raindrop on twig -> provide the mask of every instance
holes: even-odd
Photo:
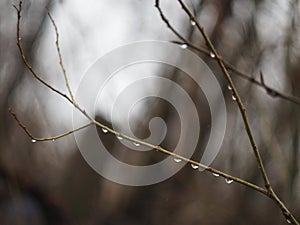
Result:
[[[191,163],[191,167],[194,169],[198,169],[200,167],[198,165],[192,164]]]
[[[118,138],[116,139],[122,140],[124,138],[119,135],[115,136]]]
[[[236,101],[237,99],[235,95],[233,93],[232,95],[232,100]]]
[[[139,145],[140,147],[140,144],[135,142],[133,142],[134,145],[138,147]]]
[[[183,44],[182,43],[181,48],[185,49],[189,46],[187,44]]]
[[[108,130],[104,128],[102,128],[102,132],[106,134],[108,133]]]
[[[174,161],[178,163],[182,161],[182,159],[178,158],[174,158]]]
[[[227,184],[231,184],[233,181],[232,179],[226,178],[225,179],[225,180]]]

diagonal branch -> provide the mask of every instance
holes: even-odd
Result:
[[[234,83],[225,65],[223,60],[215,48],[210,39],[204,30],[204,29],[194,17],[193,15],[182,0],[178,0],[182,8],[186,13],[189,17],[191,21],[195,21],[195,24],[198,29],[201,33],[203,37],[206,42],[206,44],[209,48],[212,56],[218,63],[222,71],[230,86],[231,87],[233,96],[235,96],[237,103],[241,113],[247,134],[254,152],[257,160],[258,165],[263,177],[266,188],[269,190],[270,186],[270,183],[263,164],[259,149],[258,148],[252,132],[246,110],[240,96]]]
[[[223,59],[224,64],[227,69],[232,71],[236,75],[243,79],[248,81],[260,87],[264,88],[269,96],[274,97],[278,97],[298,105],[300,106],[300,98],[294,96],[288,95],[266,85],[257,80],[250,75],[240,71],[240,70],[228,62],[224,60]],[[159,0],[156,0],[155,5],[155,6],[159,12],[161,19],[172,32],[174,35],[178,37],[181,41],[172,41],[173,43],[181,45],[185,45],[190,48],[202,53],[210,57],[211,57],[211,51],[208,50],[202,47],[195,46],[193,43],[184,37],[172,26],[170,22],[165,15],[162,10],[159,3]],[[193,25],[196,25],[196,22],[193,22]]]

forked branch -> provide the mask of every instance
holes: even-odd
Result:
[[[245,180],[228,174],[216,169],[202,164],[194,160],[184,157],[164,148],[131,137],[117,131],[97,121],[93,118],[82,108],[79,105],[76,101],[72,93],[69,83],[67,74],[65,69],[60,51],[59,42],[59,35],[57,27],[53,18],[48,10],[49,17],[55,29],[56,37],[56,47],[59,57],[59,61],[64,77],[66,86],[70,96],[67,95],[54,87],[46,81],[38,74],[34,70],[27,60],[22,47],[21,42],[20,26],[22,6],[22,1],[20,1],[18,7],[13,5],[17,12],[17,45],[22,59],[25,65],[34,77],[38,81],[47,88],[60,95],[73,105],[78,110],[91,122],[76,129],[56,136],[45,138],[38,138],[32,135],[28,128],[20,121],[15,112],[11,108],[9,111],[19,125],[32,140],[41,141],[46,141],[61,138],[80,130],[92,125],[95,125],[115,135],[127,140],[149,147],[162,153],[180,159],[185,162],[203,169],[209,172],[229,180],[234,181],[261,193],[269,197],[277,202],[285,216],[288,220],[294,224],[299,225],[297,221],[285,206],[279,199],[272,189],[267,177],[260,155],[251,131],[245,109],[236,88],[233,83],[223,60],[215,49],[210,40],[199,23],[193,16],[183,2],[179,0],[185,12],[195,21],[198,28],[204,37],[209,48],[213,53],[229,83],[232,88],[233,94],[237,97],[237,101],[244,120],[246,129],[260,168],[264,178],[266,188],[263,188]],[[160,15],[163,16],[163,13],[159,5],[159,1],[157,0],[156,5],[160,12]],[[172,30],[172,26],[168,22],[165,16],[161,18],[167,23],[169,28]],[[178,37],[182,36],[174,30],[173,31]],[[180,39],[188,44],[184,38]]]

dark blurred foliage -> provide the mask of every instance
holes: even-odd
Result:
[[[94,172],[83,159],[71,138],[67,142],[57,141],[65,149],[57,148],[55,143],[37,143],[33,145],[30,140],[8,113],[7,108],[12,106],[17,108],[21,118],[35,134],[48,133],[43,132],[51,122],[43,114],[47,101],[33,99],[34,107],[24,105],[16,100],[16,96],[20,99],[33,95],[19,95],[27,92],[36,95],[33,79],[23,77],[28,76],[17,51],[15,36],[16,16],[10,1],[6,0],[0,2],[0,60],[1,64],[0,115],[1,119],[0,134],[0,224],[52,224],[99,224],[103,225],[178,224],[246,225],[259,224],[286,224],[279,208],[270,199],[252,190],[237,184],[228,185],[223,179],[214,177],[210,174],[196,172],[187,165],[173,177],[161,183],[144,187],[127,187],[108,181]],[[264,71],[266,81],[279,90],[300,97],[299,3],[295,0],[285,4],[275,1],[260,0],[254,1],[241,0],[211,1],[204,0],[188,2],[204,25],[213,42],[222,56],[241,70],[258,79],[260,69]],[[300,107],[287,101],[269,96],[261,89],[246,81],[240,79],[232,74],[249,113],[249,119],[261,150],[266,167],[275,190],[299,220],[300,218],[299,138],[300,122]],[[216,74],[224,90],[228,103],[228,131],[220,153],[213,164],[216,168],[262,185],[260,176],[236,106],[232,100],[225,81],[216,62],[204,55],[200,55]],[[31,62],[34,62],[36,51],[34,43],[41,41],[46,15],[44,8],[48,1],[24,1],[23,47]],[[148,136],[148,121],[154,116],[160,115],[173,130],[178,129],[176,115],[168,104],[159,101],[149,105],[149,109],[136,125],[136,135],[140,137]],[[200,109],[206,103],[193,81],[181,76],[179,71],[173,70],[171,78],[186,89]],[[184,22],[180,29],[186,37],[194,43],[203,46],[203,40],[198,32]],[[112,150],[116,156],[121,155],[125,161],[131,156],[118,154],[122,147],[112,135],[105,136],[99,131],[99,135]],[[208,129],[204,129],[204,135],[193,158],[198,159],[207,140]],[[201,126],[208,127],[210,122],[209,112],[204,110],[200,112]],[[172,148],[178,134],[176,132],[163,141],[164,148]],[[158,153],[141,160],[138,155],[133,157],[135,163],[146,160],[160,160],[164,157]],[[56,1],[53,5],[59,7],[66,1]],[[284,12],[280,11],[283,4],[288,6]],[[159,32],[169,32],[166,27]],[[276,25],[279,21],[286,25]],[[134,5],[136,1],[127,1]],[[270,28],[271,23],[275,30]]]

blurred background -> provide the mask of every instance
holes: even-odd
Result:
[[[104,179],[89,167],[77,148],[73,135],[55,141],[33,143],[8,112],[8,107],[12,107],[30,130],[38,137],[52,136],[72,129],[72,106],[63,99],[38,83],[28,72],[21,60],[16,43],[16,29],[17,17],[12,5],[18,1],[2,0],[0,4],[0,105],[0,221],[1,225],[28,224],[57,224],[125,225],[142,224],[209,224],[213,225],[252,224],[285,224],[286,222],[279,209],[270,199],[246,187],[233,183],[229,185],[221,178],[217,178],[206,172],[197,172],[187,165],[171,178],[158,184],[142,187],[123,186]],[[99,1],[93,0],[83,1],[75,0],[45,1],[24,0],[21,25],[22,45],[28,59],[38,73],[51,84],[67,93],[59,66],[58,56],[55,47],[55,33],[44,7],[48,5],[59,29],[61,49],[72,90],[76,90],[81,78],[90,65],[100,57],[118,47],[135,41],[150,40],[179,41],[162,21],[152,0]],[[254,0],[187,0],[186,2],[204,27],[222,57],[242,71],[259,81],[259,72],[263,71],[265,83],[275,89],[287,94],[300,97],[300,8],[298,0]],[[253,131],[274,189],[299,221],[300,217],[300,183],[299,170],[300,106],[282,99],[269,96],[264,89],[240,78],[230,71],[245,104]],[[227,108],[227,128],[222,147],[212,166],[233,175],[258,184],[263,185],[249,141],[246,135],[239,111],[216,62],[206,55],[195,52],[207,63],[216,76],[223,90]],[[161,146],[173,150],[180,131],[176,109],[164,101],[150,98],[143,102],[131,118],[131,124],[137,137],[142,138],[149,136],[148,124],[151,118],[158,116],[164,119],[169,130]],[[165,66],[161,68],[160,74],[182,86],[195,102],[201,122],[201,136],[193,159],[199,160],[210,131],[211,118],[204,95],[193,81],[176,70]],[[176,1],[164,1],[160,4],[171,24],[185,37],[196,45],[206,47],[200,34],[191,23]],[[161,160],[166,157],[157,152],[143,156],[137,153],[119,154],[120,150],[126,150],[115,137],[99,132],[99,136],[117,158],[126,162],[146,165]],[[96,118],[110,125],[103,115],[110,102],[105,102]],[[109,94],[113,96],[122,85],[121,80],[113,85]],[[148,88],[148,84],[138,89]]]

